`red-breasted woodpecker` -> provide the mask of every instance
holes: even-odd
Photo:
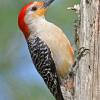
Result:
[[[63,31],[58,27],[52,23],[51,23],[46,20],[44,15],[47,10],[47,7],[51,4],[52,0],[48,0],[48,2],[32,2],[23,7],[19,14],[18,19],[18,24],[24,35],[26,39],[33,62],[37,70],[40,74],[51,92],[57,100],[64,100],[61,91],[60,86],[60,82],[68,73],[70,69],[74,62],[74,54],[73,49],[68,39],[65,35]]]

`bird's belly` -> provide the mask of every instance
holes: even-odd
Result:
[[[63,78],[66,74],[68,74],[69,71],[73,62],[72,63],[72,59],[70,55],[66,53],[68,52],[65,48],[65,50],[61,48],[62,49],[58,48],[58,50],[56,51],[51,50],[55,64],[58,75]],[[56,45],[55,48],[56,49],[57,49]],[[59,47],[59,45],[57,46]]]
[[[54,35],[50,34],[48,34],[42,33],[44,34],[39,34],[39,36],[47,45],[50,49],[51,51],[52,57],[54,61],[56,68],[57,72],[59,75],[59,76],[63,78],[69,71],[70,68],[74,61],[73,60],[73,52],[70,44],[68,40],[67,42],[67,38],[64,37],[66,36],[59,34],[52,34]]]

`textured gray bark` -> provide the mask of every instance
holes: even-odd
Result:
[[[75,88],[76,88],[75,94],[76,94],[75,100],[100,100],[100,0],[81,0],[80,7],[80,30],[79,34],[80,42],[80,47],[84,47],[89,49],[90,50],[88,54],[81,59],[79,63],[79,68],[76,75],[76,84]]]
[[[71,95],[65,97],[65,100],[100,100],[100,0],[81,0],[80,5],[80,24],[79,31],[80,47],[84,47],[88,49],[89,49],[89,53],[83,57],[81,59],[79,62],[79,67],[76,74],[75,79],[75,95],[73,99]]]

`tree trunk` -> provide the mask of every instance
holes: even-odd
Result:
[[[81,0],[80,7],[80,29],[79,35],[80,43],[80,47],[84,47],[88,49],[89,49],[89,53],[85,56],[79,61],[79,68],[76,75],[75,82],[76,80],[75,93],[75,100],[100,100],[100,0]]]
[[[87,54],[83,57],[81,59],[79,62],[79,67],[76,74],[75,79],[75,94],[74,98],[70,98],[66,97],[65,100],[100,100],[100,0],[81,0],[80,5],[80,19],[79,34],[80,44],[79,48],[84,47],[87,49],[89,49],[89,53]]]

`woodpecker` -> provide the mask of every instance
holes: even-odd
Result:
[[[64,100],[62,94],[60,86],[61,82],[61,78],[62,80],[68,73],[70,69],[74,62],[74,51],[67,37],[64,33],[59,27],[52,23],[47,21],[45,18],[45,14],[49,5],[50,5],[53,0],[52,1],[48,0],[49,1],[35,1],[30,3],[23,7],[19,14],[18,19],[18,23],[19,27],[23,33],[27,42],[30,54],[33,62],[37,70],[43,79],[49,89],[53,95],[56,99],[57,100]]]

